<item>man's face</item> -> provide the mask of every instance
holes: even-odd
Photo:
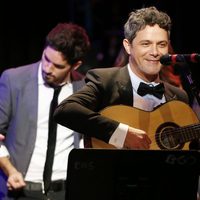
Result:
[[[42,57],[42,76],[46,84],[53,86],[61,85],[64,83],[68,82],[70,79],[70,71],[72,67],[66,60],[64,60],[61,52],[57,51],[52,48],[48,46],[44,49]]]
[[[130,56],[130,60],[129,60],[131,68],[139,77],[147,81],[153,81],[157,76],[161,68],[160,57],[165,54],[169,52],[168,51],[169,40],[167,31],[161,28],[157,25],[151,26],[147,25],[144,29],[139,31],[136,35],[131,44],[126,40],[124,43],[126,50]]]

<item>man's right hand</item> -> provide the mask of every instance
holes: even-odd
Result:
[[[10,173],[8,177],[7,184],[8,190],[20,189],[21,188],[25,186],[26,185],[24,181],[23,177],[21,173],[17,171],[12,172],[11,175]]]
[[[18,189],[24,187],[26,185],[24,181],[24,179],[22,175],[13,165],[10,161],[9,157],[7,156],[3,157],[0,157],[0,166],[8,178],[7,183],[8,190]]]
[[[151,141],[149,137],[148,136],[145,131],[131,127],[129,127],[127,135],[124,143],[124,147],[128,149],[149,149],[150,147]]]

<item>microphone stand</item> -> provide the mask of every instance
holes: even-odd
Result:
[[[192,78],[192,74],[190,69],[188,68],[190,67],[185,67],[186,70],[184,70],[184,74],[187,79],[188,83],[189,83],[190,89],[194,98],[196,98],[198,105],[199,107],[200,105],[200,95],[199,97],[200,91],[197,87]]]

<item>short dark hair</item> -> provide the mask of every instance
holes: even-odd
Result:
[[[90,43],[89,38],[84,28],[76,24],[70,23],[59,23],[50,31],[46,37],[45,47],[49,46],[54,49],[62,53],[62,54],[64,58],[68,63],[72,65],[73,64],[80,60],[82,60],[89,49],[90,47]]]

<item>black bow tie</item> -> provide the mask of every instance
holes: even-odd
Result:
[[[162,97],[164,93],[164,85],[165,84],[161,83],[156,86],[153,86],[146,84],[142,82],[141,82],[138,88],[137,93],[141,96],[143,96],[147,94],[153,95],[158,98],[161,99],[162,99]]]

